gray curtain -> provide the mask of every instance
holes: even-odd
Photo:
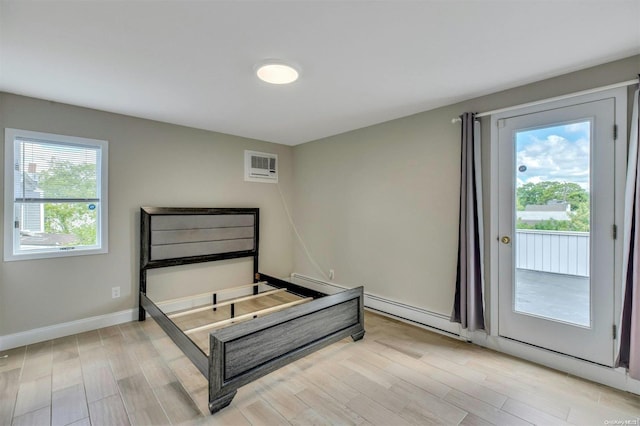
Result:
[[[475,113],[465,113],[460,116],[462,124],[460,197],[457,272],[455,298],[451,321],[460,323],[462,327],[472,331],[479,329],[485,329],[484,310],[483,235],[481,163],[480,123],[475,120]]]
[[[635,90],[629,146],[629,152],[625,198],[625,219],[623,265],[623,294],[622,315],[620,324],[619,351],[617,365],[628,368],[629,374],[633,379],[640,379],[640,240],[640,156],[639,141],[638,90]]]

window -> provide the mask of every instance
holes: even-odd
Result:
[[[107,173],[108,141],[41,133],[7,128],[5,134],[5,232],[4,261],[107,253]]]

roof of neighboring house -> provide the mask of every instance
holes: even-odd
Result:
[[[76,236],[67,234],[34,233],[21,233],[20,242],[22,246],[28,245],[33,246],[60,246],[73,245],[78,243],[78,239]]]
[[[557,220],[570,220],[569,211],[517,211],[516,214],[517,218],[523,221],[532,221]]]
[[[527,205],[524,211],[517,211],[516,215],[519,220],[527,222],[538,222],[548,220],[552,220],[565,221],[570,220],[570,203],[552,202],[545,205]]]
[[[570,203],[550,203],[552,204],[540,205],[528,205],[525,207],[525,211],[538,212],[565,212],[570,210]]]

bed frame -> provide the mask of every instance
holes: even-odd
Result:
[[[258,269],[259,225],[259,208],[172,208],[142,207],[140,214],[140,245],[139,320],[144,321],[148,313],[209,381],[209,409],[212,414],[229,405],[240,387],[323,347],[349,336],[356,342],[364,337],[363,287],[359,287],[329,295],[260,273]],[[302,303],[262,316],[257,311],[251,320],[233,323],[232,318],[225,321],[233,324],[209,332],[209,355],[189,337],[190,330],[184,331],[147,296],[147,273],[148,269],[245,257],[253,257],[253,294],[257,296],[260,282],[278,289],[284,289],[305,299],[306,303]],[[213,303],[210,308],[217,309],[216,291],[212,291]],[[224,302],[230,306],[233,317],[233,300]]]

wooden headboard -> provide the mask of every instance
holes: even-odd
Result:
[[[177,208],[141,207],[141,268],[146,269],[235,258],[258,256],[259,234],[259,208]]]
[[[257,282],[258,272],[259,232],[259,208],[187,208],[165,207],[142,207],[140,213],[140,292],[146,295],[146,277],[148,269],[237,258],[252,257],[254,282]]]

